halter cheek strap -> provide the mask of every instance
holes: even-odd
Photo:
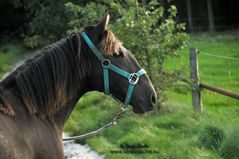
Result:
[[[140,70],[134,73],[130,73],[112,64],[111,63],[109,59],[104,58],[100,52],[94,45],[85,32],[82,32],[82,36],[85,41],[90,48],[96,56],[101,62],[103,69],[104,88],[104,93],[107,95],[112,95],[110,94],[109,81],[109,69],[113,71],[123,77],[128,79],[129,84],[128,87],[127,92],[123,105],[124,108],[128,108],[126,107],[128,106],[132,96],[134,88],[134,85],[136,85],[141,75],[146,74],[146,72],[144,69],[140,69]]]

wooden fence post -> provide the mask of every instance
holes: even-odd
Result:
[[[202,106],[200,90],[199,71],[198,73],[198,60],[197,56],[198,52],[196,48],[190,48],[190,78],[193,84],[192,89],[192,102],[193,106],[196,111],[200,111],[202,110]]]

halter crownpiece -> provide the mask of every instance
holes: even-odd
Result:
[[[112,64],[110,60],[103,57],[103,56],[99,50],[98,52],[98,50],[92,42],[85,32],[80,33],[87,44],[96,56],[101,62],[103,69],[104,88],[104,92],[106,95],[110,95],[113,97],[115,97],[110,94],[109,81],[109,73],[108,75],[109,69],[124,77],[128,79],[129,83],[127,92],[123,106],[124,110],[128,106],[132,96],[134,88],[134,85],[136,85],[141,75],[146,74],[146,72],[144,69],[140,69],[139,71],[132,73],[130,73]],[[120,101],[118,100],[117,100],[118,102]]]

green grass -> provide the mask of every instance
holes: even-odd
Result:
[[[118,125],[105,131],[99,135],[80,142],[89,144],[95,150],[105,155],[107,159],[113,159],[117,158],[121,159],[153,159],[157,158],[162,159],[220,159],[239,158],[239,140],[238,136],[239,130],[239,101],[231,98],[216,94],[206,90],[202,90],[203,107],[203,111],[200,113],[193,110],[191,102],[191,91],[189,86],[183,82],[179,82],[170,89],[165,92],[166,100],[159,112],[154,111],[140,116],[133,113],[131,109],[127,112],[125,116]],[[82,134],[100,127],[111,120],[119,109],[118,104],[108,97],[101,93],[92,92],[86,94],[80,100],[65,126],[65,131],[70,133],[71,135]],[[176,68],[185,67],[185,77],[188,78],[189,66],[189,60],[188,51],[190,47],[197,47],[201,53],[205,52],[225,56],[239,57],[239,31],[232,33],[213,33],[215,34],[203,33],[193,35],[188,45],[183,49],[183,55],[180,60],[171,58],[167,59],[166,69],[170,71]],[[235,92],[239,92],[239,75],[238,73],[239,61],[227,60],[199,54],[200,77],[202,81],[216,86],[231,90]],[[19,56],[19,52],[25,52],[24,48],[16,43],[0,46],[0,75],[9,70],[10,66]],[[143,154],[139,153],[123,153],[117,154],[110,152],[114,150],[121,150],[120,145],[125,143],[132,144],[147,144],[150,150],[157,150],[158,153],[151,154],[147,153]]]

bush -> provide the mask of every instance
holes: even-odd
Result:
[[[238,159],[239,157],[239,128],[232,128],[234,129],[230,130],[228,134],[222,144],[221,149],[221,156],[222,156],[226,159]]]
[[[66,32],[68,25],[67,25],[69,18],[67,15],[65,5],[65,0],[61,0],[55,1],[56,0],[48,1],[35,1],[25,0],[22,2],[24,7],[27,12],[27,16],[30,17],[31,20],[27,27],[28,28],[25,37],[25,42],[26,46],[31,47],[41,47],[48,44],[53,42],[63,37],[66,33]]]
[[[43,37],[39,35],[35,35],[30,37],[26,36],[24,39],[24,45],[28,47],[29,48],[34,48],[41,47],[45,46],[45,44],[49,43],[49,40],[43,38]]]
[[[216,127],[212,126],[207,126],[202,130],[204,131],[201,131],[199,138],[200,145],[207,149],[212,150],[218,152],[219,152],[220,148],[221,145],[225,136],[224,132],[220,129]]]
[[[90,2],[83,6],[78,5],[71,2],[69,2],[65,4],[66,10],[69,17],[71,17],[68,23],[69,27],[67,32],[70,34],[70,33],[74,32],[78,32],[78,31],[83,29],[85,26],[94,24],[94,23],[102,18],[105,12],[106,8],[106,6],[100,3]]]

